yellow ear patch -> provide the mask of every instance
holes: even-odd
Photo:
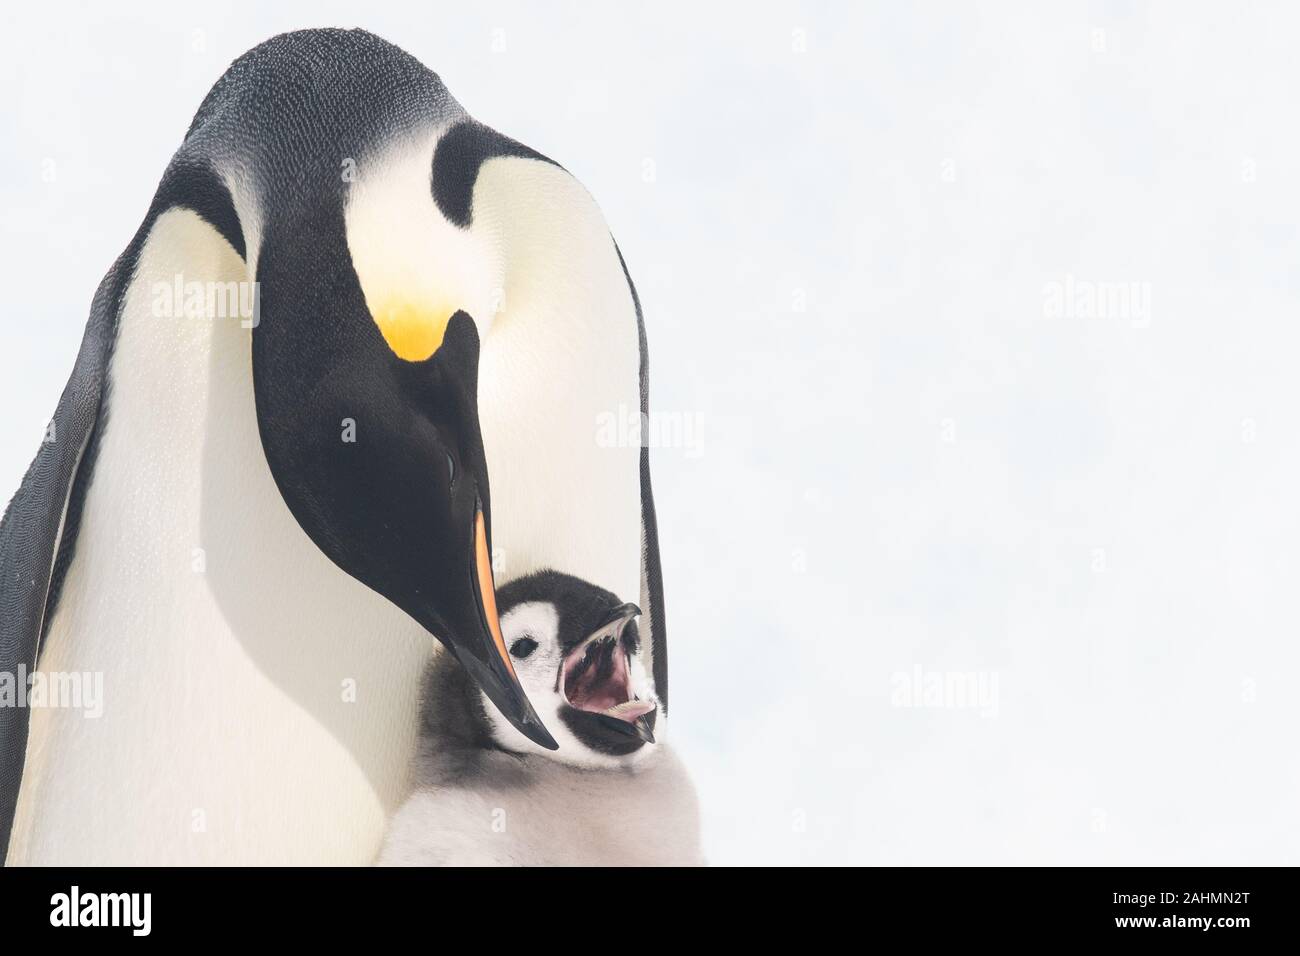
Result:
[[[372,309],[372,315],[390,349],[401,359],[415,362],[427,360],[441,346],[450,317],[456,312],[453,308],[435,307],[398,300],[390,300],[377,309]]]

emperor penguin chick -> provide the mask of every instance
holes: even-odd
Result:
[[[452,654],[437,654],[426,672],[420,742],[412,775],[414,793],[392,818],[378,866],[462,865],[605,866],[702,864],[696,796],[681,761],[654,733],[659,704],[640,662],[637,607],[588,582],[552,571],[542,571],[503,586],[497,594],[502,632],[516,672],[537,712],[553,731],[560,750],[541,749],[498,716]]]

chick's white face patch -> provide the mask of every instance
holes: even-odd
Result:
[[[512,656],[516,673],[534,707],[546,707],[548,712],[554,712],[561,702],[556,681],[562,656],[558,634],[558,615],[555,606],[549,602],[535,601],[517,605],[501,618],[501,628],[506,645]]]
[[[561,669],[572,670],[572,657],[566,662],[559,634],[559,616],[555,605],[548,601],[529,601],[511,608],[500,620],[504,640],[513,660],[514,669],[529,699],[559,745],[559,751],[547,751],[529,740],[499,715],[486,696],[479,691],[493,736],[499,745],[512,752],[535,753],[560,762],[590,768],[605,768],[635,764],[652,752],[654,747],[642,747],[628,755],[614,756],[598,752],[579,739],[560,717],[561,709],[572,704],[562,680]],[[639,656],[623,659],[628,689],[645,705],[638,713],[654,709],[655,701],[650,682]]]
[[[430,178],[437,133],[402,141],[356,167],[349,186],[344,218],[348,249],[371,316],[395,356],[414,363],[429,358],[441,345],[448,322],[458,309],[466,312],[478,323],[480,337],[485,335],[495,312],[501,271],[496,257],[485,240],[453,224],[443,216],[432,197]]]

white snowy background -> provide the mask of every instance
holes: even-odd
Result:
[[[688,429],[653,456],[670,618],[673,736],[699,783],[708,855],[714,863],[1297,863],[1300,522],[1300,243],[1299,8],[1282,4],[734,4],[148,3],[132,11],[6,3],[0,22],[0,498],[16,489],[72,365],[94,287],[134,231],[203,94],[234,57],[276,32],[307,26],[366,26],[422,59],[476,117],[564,163],[597,197],[626,256],[648,314],[654,410]],[[909,697],[913,681],[954,683],[968,674],[984,696]],[[1135,308],[1088,308],[1087,290],[1135,290]]]

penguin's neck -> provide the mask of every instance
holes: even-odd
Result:
[[[367,863],[377,850],[387,812],[401,800],[415,739],[418,680],[431,646],[426,633],[400,611],[332,565],[294,521],[273,483],[257,430],[251,374],[251,331],[238,315],[188,317],[163,289],[206,295],[210,287],[247,282],[246,265],[213,228],[189,210],[172,209],[155,220],[122,307],[96,457],[71,564],[41,654],[41,670],[102,673],[103,717],[88,720],[78,711],[36,710],[10,859],[36,863]]]

